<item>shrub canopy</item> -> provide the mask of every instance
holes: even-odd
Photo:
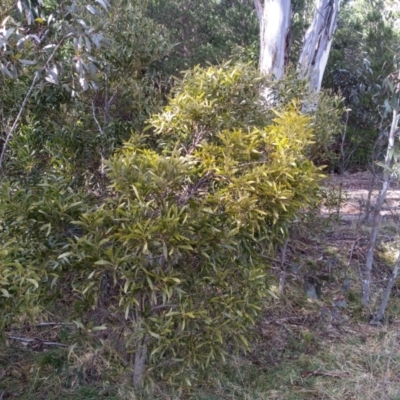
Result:
[[[108,163],[107,172],[111,182],[112,194],[99,209],[83,216],[78,223],[87,233],[77,241],[74,250],[80,274],[74,286],[91,301],[110,304],[110,312],[123,312],[130,325],[133,350],[136,354],[145,346],[149,356],[149,369],[175,382],[179,376],[188,379],[198,366],[204,370],[210,362],[223,357],[226,343],[248,347],[249,328],[255,321],[268,294],[266,255],[285,237],[288,225],[301,210],[316,201],[318,171],[304,154],[312,139],[309,118],[299,113],[294,103],[273,118],[267,114],[258,100],[262,82],[255,70],[248,65],[226,65],[220,67],[198,68],[186,73],[163,112],[152,117],[146,135],[133,134],[131,139]],[[111,290],[104,291],[105,281]]]

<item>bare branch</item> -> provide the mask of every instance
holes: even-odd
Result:
[[[49,64],[55,55],[57,51],[67,37],[62,38],[55,48],[51,55],[49,57],[42,68],[36,72],[33,79],[30,87],[24,98],[17,116],[14,122],[6,136],[2,150],[0,156],[0,172],[2,169],[4,160],[9,141],[11,140],[18,125],[24,111],[27,103],[37,82],[38,82],[40,74],[39,73],[44,67]]]
[[[9,15],[9,14],[12,10],[14,7],[14,5],[5,10],[1,13],[0,14],[0,19],[2,19],[5,17],[3,16]]]
[[[6,136],[0,156],[0,171],[2,168],[4,159],[8,144],[12,137],[18,125],[20,119],[22,115],[28,101],[37,82],[39,77],[39,73],[37,72],[36,72],[30,87],[23,101],[17,116],[12,126]]]
[[[281,249],[281,272],[279,282],[279,294],[283,296],[284,291],[284,287],[287,273],[286,268],[286,262],[287,248],[289,239],[287,237]]]
[[[92,100],[92,112],[94,120],[98,128],[101,135],[104,136],[104,132],[97,118],[95,113],[95,109],[94,100]]]
[[[374,319],[369,323],[373,325],[381,323],[389,300],[392,289],[393,286],[397,278],[399,272],[400,266],[400,252],[396,262],[391,276],[388,283],[382,299],[380,307],[378,312],[374,318]]]
[[[96,118],[94,101],[93,99],[92,104],[92,111],[94,120],[97,126],[102,137],[102,141],[104,141],[104,132],[97,118]],[[105,172],[104,158],[105,160],[104,153],[104,145],[102,145],[101,152],[100,157],[101,155],[101,164],[100,171],[103,176]]]

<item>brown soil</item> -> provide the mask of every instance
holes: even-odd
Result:
[[[368,194],[370,190],[373,177],[370,172],[359,172],[353,174],[333,175],[329,176],[326,183],[328,187],[338,190],[341,188],[343,201],[340,209],[340,216],[343,221],[352,221],[362,219],[365,215],[368,198]],[[381,214],[382,216],[395,217],[397,218],[400,213],[400,184],[396,181],[392,179]],[[382,180],[380,175],[375,178],[372,194],[370,206],[372,210],[382,185]],[[333,211],[326,208],[322,209],[323,215]]]

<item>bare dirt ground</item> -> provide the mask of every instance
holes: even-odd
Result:
[[[360,172],[351,174],[346,173],[342,175],[331,175],[326,179],[326,184],[329,188],[333,188],[339,192],[341,189],[341,194],[343,201],[339,210],[340,214],[341,220],[346,221],[353,221],[361,219],[365,216],[368,199],[368,194],[371,187],[373,176],[370,172]],[[400,214],[400,184],[392,179],[381,214],[382,216],[398,218]],[[382,185],[382,181],[381,176],[375,176],[370,205],[373,207]],[[333,211],[326,208],[322,209],[323,215]]]

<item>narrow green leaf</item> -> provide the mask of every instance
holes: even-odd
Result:
[[[112,263],[106,260],[99,260],[94,263],[96,265],[113,265]]]
[[[27,282],[28,281],[34,285],[36,289],[40,286],[39,285],[37,281],[37,280],[31,278],[27,278]]]
[[[3,297],[9,298],[12,297],[9,292],[5,289],[0,289],[0,290],[3,294]]]

